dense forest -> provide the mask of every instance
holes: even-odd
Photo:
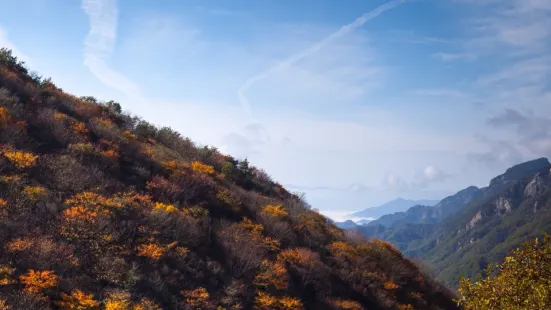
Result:
[[[30,72],[8,49],[0,51],[0,309],[382,309],[458,309],[454,295],[388,243],[344,232],[323,216],[312,210],[302,196],[289,192],[262,170],[251,166],[246,159],[238,159],[222,154],[213,147],[201,146],[168,127],[159,128],[139,118],[123,112],[118,102],[104,102],[91,97],[78,97],[65,93],[50,80]]]

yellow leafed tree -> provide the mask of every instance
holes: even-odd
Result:
[[[488,267],[487,274],[491,275],[474,282],[463,278],[460,282],[459,292],[461,296],[458,302],[467,310],[484,310],[513,309],[518,310],[551,309],[551,247],[550,236],[546,234],[542,238],[538,238],[531,242],[527,242],[520,248],[513,250],[510,256],[505,258],[504,262],[494,268]]]

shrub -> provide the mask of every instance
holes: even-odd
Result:
[[[254,280],[254,285],[260,288],[265,289],[273,288],[277,290],[283,290],[287,289],[288,285],[288,274],[286,268],[282,262],[272,262],[268,260],[264,260],[260,265],[256,276]]]
[[[23,192],[26,196],[29,199],[33,201],[37,201],[44,198],[47,194],[47,190],[44,187],[40,186],[28,186],[24,187]]]
[[[264,207],[263,212],[263,213],[268,215],[270,216],[277,217],[284,216],[288,215],[288,212],[282,206],[278,205],[268,205]]]
[[[112,290],[107,293],[107,297],[104,302],[105,310],[127,310],[131,307],[130,293],[124,290]]]
[[[38,156],[33,154],[33,153],[21,151],[13,150],[6,150],[2,152],[2,153],[11,163],[19,168],[26,168],[30,167],[34,165],[38,157]]]
[[[551,307],[551,243],[550,236],[546,234],[541,238],[537,238],[532,242],[527,242],[520,248],[513,250],[510,256],[506,257],[504,261],[495,268],[489,266],[486,272],[489,276],[482,278],[475,282],[462,278],[460,282],[459,292],[461,296],[458,303],[467,309],[479,310],[502,309],[545,309]]]
[[[61,292],[61,300],[54,303],[61,309],[68,309],[66,310],[73,309],[78,310],[99,309],[99,303],[94,298],[93,294],[87,294],[77,289],[77,290],[72,291],[70,295]]]
[[[153,261],[158,261],[165,253],[166,249],[158,245],[153,243],[148,243],[150,244],[143,244],[138,246],[137,251],[137,255],[146,257]]]
[[[205,288],[201,287],[198,288],[193,290],[185,290],[181,292],[184,298],[186,304],[191,305],[189,306],[200,308],[200,309],[208,305],[209,294]]]
[[[213,166],[207,165],[197,161],[193,161],[195,162],[192,162],[192,168],[193,170],[198,172],[207,174],[211,175],[214,174],[215,171]]]
[[[32,293],[36,293],[40,292],[45,289],[53,287],[57,285],[57,276],[53,272],[48,270],[44,271],[39,271],[30,269],[26,274],[20,276],[20,281],[25,285],[25,290]]]

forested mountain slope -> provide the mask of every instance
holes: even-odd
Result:
[[[0,309],[374,309],[453,309],[457,307],[449,292],[427,276],[388,243],[356,237],[352,239],[321,215],[311,210],[301,197],[290,193],[261,170],[250,166],[246,160],[237,160],[210,147],[200,147],[169,128],[157,128],[143,120],[123,113],[116,102],[99,103],[92,97],[77,98],[64,92],[48,80],[31,73],[6,49],[0,52]]]
[[[402,222],[396,222],[391,228],[374,222],[358,229],[367,236],[374,236],[392,243],[407,256],[421,258],[438,273],[438,279],[453,287],[457,285],[460,276],[472,277],[485,269],[488,264],[501,261],[511,249],[518,247],[523,242],[539,235],[544,231],[551,232],[551,189],[550,164],[547,159],[542,158],[511,167],[503,174],[493,179],[488,187],[480,189],[471,187],[443,200],[439,205],[446,202],[453,202],[454,213],[435,223],[420,221],[418,216],[403,217]],[[417,206],[405,212],[411,214],[419,214]],[[428,214],[434,214],[435,210],[431,210]]]

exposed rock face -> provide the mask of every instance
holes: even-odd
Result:
[[[502,197],[500,197],[494,202],[495,208],[495,215],[500,216],[501,216],[510,211],[511,211],[512,205],[510,200],[506,198]]]
[[[466,230],[469,230],[475,227],[476,223],[480,221],[482,218],[482,212],[480,211],[467,223],[466,228]]]
[[[551,185],[549,181],[550,181],[549,175],[543,175],[539,172],[529,183],[525,188],[524,193],[524,197],[527,198],[532,198],[550,188]]]

